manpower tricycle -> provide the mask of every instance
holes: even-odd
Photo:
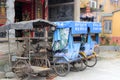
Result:
[[[97,63],[97,61],[96,50],[98,53],[99,49],[98,46],[97,46],[99,42],[99,34],[101,31],[101,24],[97,22],[84,22],[68,21],[62,21],[60,22],[54,22],[56,25],[57,26],[56,29],[54,33],[53,42],[53,47],[52,47],[54,54],[54,68],[56,73],[60,76],[64,76],[68,74],[71,69],[74,69],[76,71],[81,71],[85,69],[87,67],[85,66],[92,67]]]
[[[18,48],[13,51],[9,51],[11,63],[12,70],[17,76],[18,77],[22,80],[22,79],[26,79],[29,80],[30,78],[30,76],[36,76],[40,73],[43,73],[41,74],[48,72],[52,69],[51,67],[50,60],[52,52],[48,51],[51,50],[52,39],[53,33],[55,29],[55,24],[49,21],[41,19],[37,19],[37,20],[26,21],[18,22],[2,26],[1,28],[0,26],[0,32],[3,32],[8,31],[8,34],[9,32],[10,29],[20,30],[24,30],[22,31],[24,35],[23,37],[15,38],[13,42],[15,41],[15,44],[17,40],[17,44],[16,48]],[[20,54],[17,54],[17,50],[18,51],[20,47],[22,47],[23,49]],[[30,36],[31,34],[31,32],[32,32],[37,35],[34,36]],[[9,48],[13,48],[11,47],[10,46],[10,42],[8,41],[9,43]],[[8,36],[8,40],[10,39],[9,35]],[[19,42],[21,40],[24,42]],[[17,46],[21,46],[19,47]]]

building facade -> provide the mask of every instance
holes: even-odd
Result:
[[[91,9],[93,9],[91,11],[93,12],[91,12],[94,16],[95,14],[95,18],[97,16],[96,13],[95,9],[97,8],[97,0],[50,0],[48,1],[49,11],[49,20],[54,21],[60,21],[73,20],[77,20],[75,19],[79,20],[77,19],[78,17],[80,21],[80,17],[84,14],[86,13],[86,8],[89,3]]]
[[[15,20],[16,22],[19,21],[31,20],[39,18],[45,18],[45,14],[44,16],[45,12],[44,13],[45,9],[44,11],[45,7],[45,0],[16,0],[15,3],[15,12],[16,16],[15,14]]]
[[[52,21],[64,21],[71,20],[80,21],[80,0],[48,0],[49,13],[48,11],[49,15],[49,20]]]
[[[120,0],[97,0],[99,1],[98,4],[100,6],[98,6],[101,11],[99,12],[99,16],[100,18],[99,19],[102,23],[102,30],[101,37],[107,38],[105,39],[107,40],[103,41],[103,44],[107,44],[105,43],[110,44],[116,44],[120,45],[120,30],[119,32],[120,28],[119,30],[120,26],[119,27],[120,24],[118,16],[119,17],[120,17],[119,13],[120,5]],[[108,42],[105,42],[106,41]]]
[[[96,21],[94,22],[98,21],[98,13],[97,15],[98,11],[97,13],[98,6],[97,8],[98,2],[97,0],[80,0],[80,8],[81,16],[80,14],[81,17],[85,15],[86,14],[88,14],[89,17],[94,17],[93,18],[92,22],[93,21]],[[89,15],[90,15],[91,16],[89,16]],[[82,19],[81,18],[81,20],[82,20]]]
[[[40,18],[44,19],[48,19],[48,13],[47,15],[48,11],[48,10],[47,6],[48,8],[47,2],[48,4],[48,0],[15,0],[14,5],[15,15],[13,23],[14,22],[26,21]],[[7,12],[7,6],[6,8],[7,4],[7,0],[0,0],[0,26],[6,24],[7,20],[7,14],[10,14],[8,13]],[[22,35],[22,31],[21,30],[17,30],[15,31],[17,35],[17,36],[21,36]],[[1,33],[0,35],[1,37],[5,37],[5,33]]]
[[[74,0],[50,0],[48,1],[49,9],[49,20],[52,21],[61,21],[70,20],[74,20]]]
[[[111,30],[112,28],[111,32],[111,36],[109,35],[111,38],[112,36],[112,43],[116,43],[120,45],[120,19],[117,17],[120,17],[120,8],[119,10],[113,11],[112,15],[113,13],[112,20],[112,25]]]
[[[6,10],[5,12],[6,7],[5,9],[6,4],[6,0],[0,0],[0,26],[4,24],[5,24],[6,20]]]
[[[27,20],[38,19],[36,18],[41,18],[45,19],[45,9],[47,0],[15,0],[15,4],[14,2],[15,8],[15,22]],[[1,25],[5,24],[6,20],[6,4],[7,0],[0,0],[0,25]]]

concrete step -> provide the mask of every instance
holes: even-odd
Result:
[[[14,78],[15,76],[16,75],[12,72],[7,72],[5,75],[6,78]]]
[[[5,77],[5,72],[1,72],[0,70],[0,79]]]

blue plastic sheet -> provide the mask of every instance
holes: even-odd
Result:
[[[54,36],[54,41],[56,41],[60,40],[60,36],[59,29],[57,29],[56,31],[55,29]]]
[[[56,28],[69,28],[73,26],[74,26],[74,21],[58,21],[60,22],[55,22],[53,23],[57,25]]]
[[[90,44],[92,41],[91,36],[92,35],[88,34],[87,44],[88,42]]]
[[[53,43],[56,41],[57,42],[53,47],[54,50],[57,50],[65,48],[66,45],[67,47],[67,44],[69,48],[73,48],[73,44],[72,46],[73,42],[73,38],[72,35],[77,34],[84,34],[95,33],[100,33],[102,29],[101,24],[98,22],[85,22],[71,21],[61,21],[59,22],[54,22],[57,26],[56,27],[56,31],[54,33],[54,37],[53,41],[54,39]],[[91,37],[92,36],[88,35],[88,41],[86,42],[90,43],[91,41]],[[88,33],[88,27],[90,30],[90,32]]]
[[[57,25],[57,28],[71,28],[72,32],[72,34],[83,34],[81,33],[86,34],[87,32],[87,22],[83,22],[69,21],[62,21],[58,22],[55,22],[53,23]]]
[[[90,27],[90,33],[101,33],[102,29],[101,24],[98,22],[88,22],[88,27]]]
[[[72,34],[87,34],[87,23],[85,22],[74,22],[74,26],[72,26]]]
[[[67,28],[59,28],[54,32],[53,43],[53,49],[54,51],[59,50],[60,50],[66,47],[68,43],[69,31],[71,29]]]

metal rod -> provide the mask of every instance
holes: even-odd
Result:
[[[17,39],[17,49],[19,49],[18,44],[18,36]]]
[[[9,29],[8,31],[8,46],[9,54],[8,52],[9,56],[9,66],[11,66],[11,59],[10,48],[10,40],[9,33]]]
[[[29,41],[28,39],[29,43],[27,44],[29,44],[28,46],[29,50],[28,48],[29,56],[29,64],[31,64],[31,60],[30,49],[30,28],[28,33]]]

